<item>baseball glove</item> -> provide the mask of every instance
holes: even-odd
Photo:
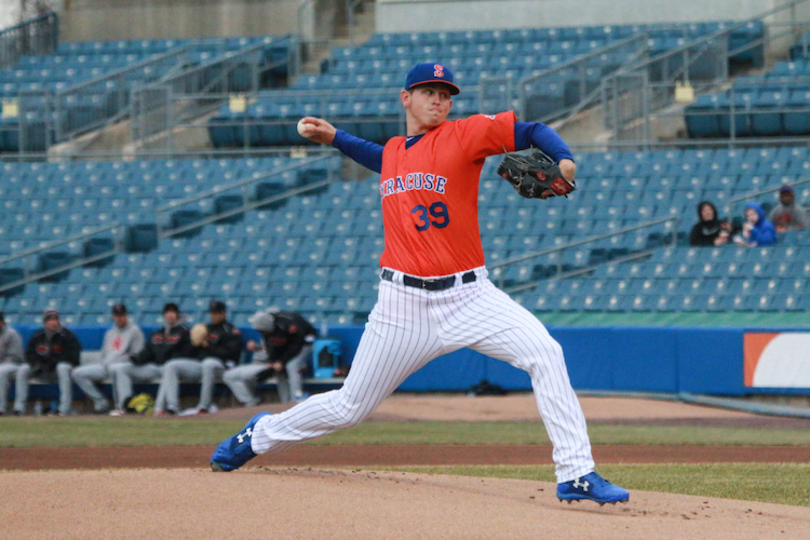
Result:
[[[207,325],[204,323],[197,323],[191,328],[190,333],[190,339],[193,346],[198,347],[205,346],[208,333]]]
[[[497,171],[498,175],[509,181],[518,193],[525,198],[539,198],[543,199],[555,196],[566,196],[577,188],[574,181],[569,181],[562,176],[559,166],[552,161],[547,155],[537,149],[531,156],[516,154],[506,154]]]
[[[151,415],[154,411],[155,399],[149,394],[142,393],[131,398],[126,405],[127,411],[138,414]]]

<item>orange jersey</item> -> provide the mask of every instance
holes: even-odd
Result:
[[[445,276],[483,266],[485,261],[478,224],[478,195],[480,174],[487,156],[514,151],[514,112],[510,111],[493,116],[476,115],[463,120],[447,121],[427,133],[407,150],[405,137],[395,137],[389,140],[383,151],[380,189],[385,237],[385,246],[380,262],[381,266],[423,277]]]

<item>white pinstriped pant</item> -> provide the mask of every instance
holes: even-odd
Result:
[[[262,418],[255,426],[251,445],[256,454],[281,451],[303,441],[313,439],[360,423],[409,376],[435,357],[466,347],[511,364],[528,372],[541,416],[554,448],[553,457],[559,482],[571,481],[593,471],[594,467],[585,419],[578,400],[570,384],[561,348],[538,319],[487,280],[487,269],[475,268],[476,281],[461,285],[461,274],[457,274],[456,286],[442,291],[430,292],[402,285],[402,272],[394,272],[393,282],[381,280],[377,304],[371,313],[348,375],[341,389],[315,395],[283,413]]]

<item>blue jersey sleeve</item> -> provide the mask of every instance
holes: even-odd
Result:
[[[375,172],[380,173],[382,168],[383,146],[349,134],[342,130],[337,130],[332,145],[354,161]]]
[[[555,130],[542,123],[515,122],[515,151],[524,150],[533,147],[539,148],[556,162],[558,162],[563,159],[569,159],[573,160],[573,156],[568,146],[556,132]]]

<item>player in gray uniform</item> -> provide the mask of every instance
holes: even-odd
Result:
[[[199,351],[191,344],[189,328],[182,322],[179,309],[175,304],[167,304],[164,310],[168,333],[165,334],[164,345],[169,346],[170,350],[163,361],[160,384],[155,404],[155,416],[174,415],[179,412],[179,385],[181,380],[185,381],[192,380],[199,382],[201,374],[201,364],[197,356]]]
[[[33,377],[51,381],[58,380],[60,398],[58,408],[59,417],[71,415],[72,395],[72,381],[69,373],[80,363],[81,344],[72,332],[62,326],[57,309],[47,308],[43,315],[43,328],[35,332],[30,338],[25,351],[25,363],[21,365],[17,373],[15,411],[24,412],[24,407],[28,396],[29,378]]]
[[[199,376],[197,376],[198,366],[188,363],[187,377],[191,380],[201,380],[200,398],[197,409],[198,414],[207,413],[212,404],[214,387],[216,383],[222,381],[222,376],[226,369],[234,367],[239,361],[242,350],[242,340],[240,331],[226,320],[226,306],[222,301],[212,300],[209,305],[209,310],[211,321],[207,326],[205,338],[199,346],[195,343],[201,363],[199,365]]]
[[[7,401],[8,389],[11,379],[16,379],[18,370],[24,359],[24,353],[21,336],[16,331],[5,323],[4,314],[0,311],[0,415],[7,414]],[[15,412],[21,414],[24,409],[24,404],[21,404],[19,408],[15,407]]]
[[[281,312],[274,308],[255,313],[250,320],[252,327],[262,334],[262,345],[251,340],[247,344],[247,348],[254,352],[252,363],[236,367],[225,372],[223,379],[238,401],[247,406],[257,406],[262,400],[254,393],[258,381],[274,373],[277,377],[280,402],[300,401],[305,395],[302,388],[301,372],[312,354],[312,344],[317,336],[317,331],[297,313]]]
[[[110,369],[115,387],[116,403],[116,410],[111,414],[117,416],[124,415],[126,404],[133,394],[133,382],[147,383],[162,376],[164,364],[168,361],[175,358],[189,358],[194,356],[194,350],[190,342],[188,329],[180,320],[180,314],[179,307],[174,303],[169,302],[164,306],[163,313],[165,325],[151,334],[142,351],[128,363],[121,363],[113,364]],[[156,412],[163,409],[165,402],[161,387],[156,400]]]
[[[129,320],[126,307],[123,303],[112,306],[112,317],[115,324],[105,334],[101,351],[101,357],[100,362],[75,368],[72,373],[73,380],[92,401],[94,406],[94,412],[98,414],[106,413],[110,408],[109,402],[96,385],[111,376],[113,364],[122,363],[129,364],[131,357],[140,353],[144,346],[144,335],[140,328]]]

